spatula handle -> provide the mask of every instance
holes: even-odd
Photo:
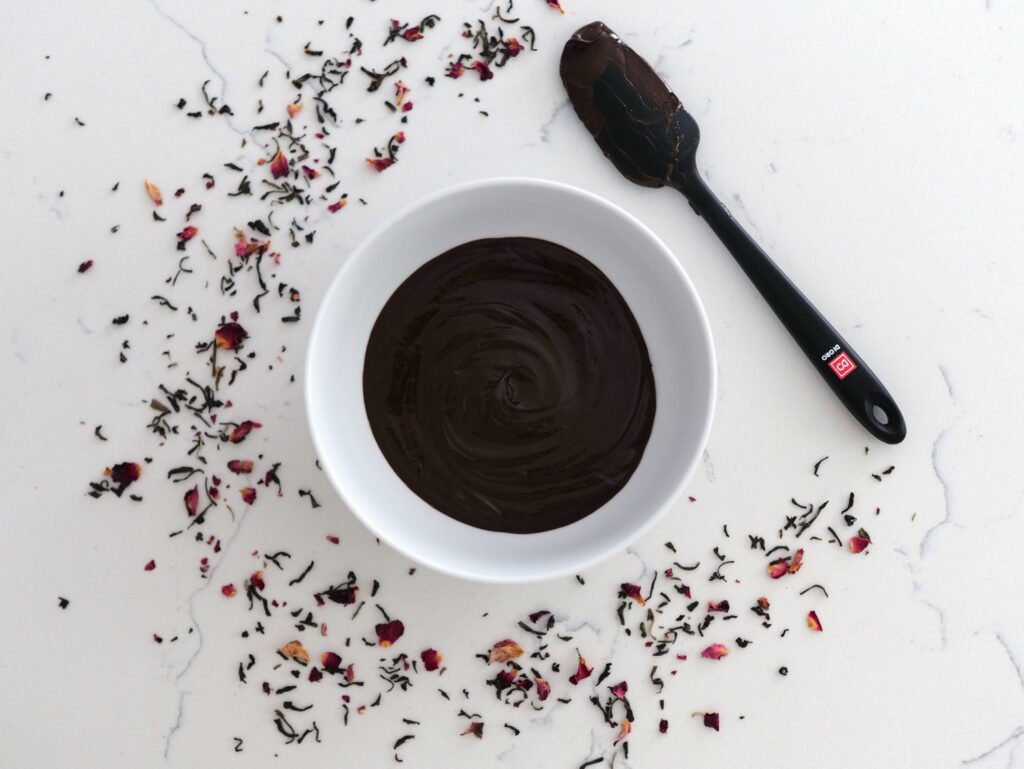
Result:
[[[906,425],[900,410],[884,386],[858,354],[735,220],[693,169],[679,186],[695,211],[705,219],[745,272],[821,376],[851,413],[870,433],[883,442],[894,444],[901,442],[906,434]]]

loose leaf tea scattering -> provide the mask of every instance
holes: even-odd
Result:
[[[310,516],[331,505],[316,482],[274,454],[284,445],[276,415],[240,395],[239,380],[255,391],[293,381],[295,329],[306,322],[296,252],[317,245],[319,227],[342,227],[373,201],[372,186],[405,173],[399,158],[428,151],[412,123],[430,101],[488,93],[512,110],[511,94],[500,91],[503,69],[542,47],[545,23],[556,39],[562,4],[556,0],[501,0],[475,19],[429,13],[366,25],[353,15],[322,22],[293,56],[294,68],[255,69],[251,126],[210,80],[167,97],[174,120],[218,120],[245,136],[215,168],[183,168],[125,184],[102,182],[102,194],[136,195],[155,258],[167,257],[166,279],[104,312],[117,336],[113,353],[124,366],[149,365],[139,410],[150,443],[136,455],[114,445],[126,431],[106,421],[88,437],[98,452],[83,491],[116,507],[155,497],[166,507],[172,531],[156,530],[152,552],[136,553],[128,568],[146,572],[142,589],[153,590],[182,571],[167,565],[167,546],[185,551],[197,584],[212,581],[209,597],[238,627],[238,650],[226,675],[265,709],[261,727],[290,750],[319,743],[322,731],[346,729],[375,708],[386,719],[391,703],[416,687],[447,720],[406,712],[386,734],[365,730],[360,739],[379,741],[382,754],[399,763],[424,762],[416,735],[426,728],[444,730],[453,742],[467,736],[466,750],[527,737],[532,719],[555,708],[572,708],[603,729],[599,753],[566,759],[569,766],[613,765],[637,740],[660,739],[673,719],[673,740],[685,729],[720,731],[721,716],[676,683],[676,675],[711,676],[769,643],[783,645],[790,627],[823,632],[817,611],[829,598],[818,548],[835,548],[835,557],[871,558],[878,546],[862,526],[872,507],[848,491],[832,503],[781,501],[778,527],[747,533],[725,524],[715,542],[657,545],[665,560],[608,581],[577,575],[571,583],[577,606],[537,606],[521,617],[487,606],[488,637],[474,639],[475,656],[457,652],[458,630],[417,627],[411,614],[395,616],[383,609],[417,587],[411,571],[358,576],[345,565],[349,535],[336,524],[314,530],[308,551],[270,546],[221,561],[243,518],[281,498],[295,515]],[[581,632],[581,606],[597,606],[617,632],[614,654]],[[154,317],[167,329],[156,366],[135,360],[132,334],[155,327]],[[67,267],[77,286],[94,285],[111,261],[78,258]],[[835,460],[820,454],[801,463],[799,475],[817,484],[836,474]],[[197,628],[145,628],[145,640],[165,650]],[[253,740],[227,732],[223,751],[253,753]],[[626,678],[621,656],[647,660],[641,674]],[[863,477],[874,486],[895,471],[875,465]],[[798,663],[790,656],[782,668],[774,656],[767,670],[784,677]],[[353,127],[374,120],[376,138],[358,138]],[[101,224],[105,235],[129,224],[119,219]],[[440,61],[427,54],[434,43],[448,51]],[[330,711],[312,694],[332,691]],[[686,513],[709,504],[689,496]],[[756,577],[740,580],[738,569],[749,566]],[[346,161],[345,146],[365,148]],[[58,612],[72,603],[58,596]],[[216,313],[200,309],[215,299]]]

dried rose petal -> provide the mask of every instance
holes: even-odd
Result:
[[[342,661],[341,656],[332,651],[327,651],[321,654],[321,664],[323,668],[329,672],[332,672],[338,670]]]
[[[182,231],[177,234],[178,239],[183,243],[188,241],[195,237],[199,230],[196,226],[188,225]]]
[[[260,591],[264,590],[266,586],[263,577],[263,571],[256,571],[249,577],[249,582],[255,589]]]
[[[730,653],[728,647],[720,643],[715,643],[705,648],[701,653],[702,657],[714,660],[719,660]]]
[[[795,551],[791,562],[788,568],[788,573],[793,574],[798,573],[803,564],[804,549],[800,548]]]
[[[577,685],[580,681],[589,677],[593,673],[593,668],[587,667],[585,658],[578,656],[578,664],[576,672],[570,676],[569,680],[573,685]]]
[[[147,194],[155,205],[159,206],[163,204],[163,198],[159,187],[147,179],[144,183]]]
[[[241,325],[236,322],[227,322],[220,325],[215,332],[215,344],[219,349],[232,350],[240,349],[245,339],[248,339],[248,333]]]
[[[460,733],[460,736],[471,734],[479,739],[482,739],[484,726],[483,722],[472,722],[464,731]]]
[[[156,568],[156,564],[155,560],[150,560],[144,567],[144,571],[152,571]]]
[[[311,180],[316,178],[320,176],[320,172],[315,169],[305,165],[301,165],[301,169],[303,173],[306,178]]]
[[[551,693],[551,686],[546,680],[538,676],[534,679],[537,687],[537,693],[539,701],[545,701]]]
[[[300,641],[295,640],[282,647],[279,651],[284,657],[308,664],[311,658],[309,654]]]
[[[236,474],[248,474],[252,472],[254,464],[251,460],[229,460],[227,466],[229,470]]]
[[[397,161],[392,158],[388,157],[386,158],[366,158],[366,162],[374,168],[377,172],[382,172],[396,163]]]
[[[445,76],[454,79],[461,78],[465,71],[464,64],[460,61],[450,62],[447,66]]]
[[[118,486],[118,493],[122,492],[132,483],[140,478],[141,474],[141,467],[138,463],[128,462],[124,462],[113,465],[106,473],[110,477],[111,481]]]
[[[326,597],[333,602],[342,605],[350,605],[356,602],[356,594],[358,590],[358,586],[352,586],[350,587],[332,588],[325,592]]]
[[[626,681],[623,681],[609,688],[616,697],[623,698],[625,697],[628,690],[628,685]]]
[[[503,663],[521,656],[524,652],[523,648],[516,642],[510,639],[506,639],[494,644],[489,653],[488,661],[492,663],[496,662]]]
[[[345,679],[347,683],[352,683],[355,679],[354,664],[349,664],[346,669],[345,674]]]
[[[719,731],[720,721],[719,713],[715,712],[711,713],[707,713],[703,714],[703,723],[705,727],[710,728],[716,731]]]
[[[819,632],[823,631],[822,625],[815,611],[811,610],[807,616],[807,625],[812,631]]]
[[[853,536],[849,541],[849,548],[852,553],[856,554],[862,552],[871,544],[871,540],[869,538],[860,536]]]
[[[716,602],[709,602],[708,608],[708,612],[729,612],[730,606],[728,599]]]
[[[630,719],[623,719],[620,728],[620,732],[613,744],[617,745],[629,736],[632,730],[632,725]]]
[[[236,444],[240,443],[244,440],[251,430],[263,427],[260,423],[248,420],[245,420],[234,428],[229,436],[229,441]]]
[[[328,205],[328,209],[330,213],[335,213],[339,211],[346,206],[348,201],[345,199],[341,199],[335,203]]]
[[[524,46],[514,37],[509,37],[506,41],[505,51],[509,57],[516,57],[520,52],[524,50]]]
[[[641,590],[640,586],[632,583],[622,583],[620,589],[625,596],[634,600],[641,605],[645,605],[645,600],[641,594]]]
[[[770,604],[768,598],[763,596],[758,598],[757,602],[760,607],[765,610],[769,609]]]
[[[237,594],[237,590],[234,584],[230,583],[222,586],[221,589],[222,594],[226,597],[233,597]]]
[[[661,734],[666,734],[668,730],[669,724],[668,720],[662,718],[659,723],[659,730]]]
[[[184,496],[184,502],[188,516],[191,517],[195,517],[198,511],[199,495],[198,485],[194,487],[186,492]]]
[[[768,566],[768,573],[772,579],[778,579],[789,573],[790,560],[787,558],[782,558],[772,562]]]
[[[559,0],[546,0],[547,4],[551,7],[557,10],[563,14],[566,13]]]
[[[289,171],[289,166],[287,158],[284,156],[283,152],[280,148],[270,163],[270,168],[273,178],[277,179],[286,176]]]
[[[77,269],[78,273],[84,273],[88,271],[93,266],[94,262],[92,259],[84,261],[80,263]]]
[[[506,669],[499,672],[496,676],[495,680],[497,683],[499,690],[501,690],[510,686],[514,683],[518,674],[518,671],[514,669]]]
[[[407,41],[414,42],[423,38],[424,36],[418,26],[413,26],[403,31],[401,36]]]
[[[395,88],[396,92],[395,97],[395,106],[402,106],[406,96],[412,89],[402,81],[400,80],[395,83]]]
[[[300,102],[301,103],[293,103],[289,104],[286,108],[290,118],[294,119],[303,109],[304,105]]]
[[[256,489],[251,487],[245,487],[240,489],[240,494],[243,501],[247,504],[251,505],[255,502],[257,495]]]
[[[436,650],[432,648],[429,648],[422,651],[420,655],[424,665],[425,670],[429,671],[433,671],[438,669],[443,659],[442,655]]]
[[[472,67],[478,72],[481,81],[486,81],[491,79],[494,77],[493,72],[487,64],[484,61],[478,60],[473,63]]]
[[[310,671],[307,679],[311,682],[317,682],[323,679],[323,673],[315,666],[310,669]]]
[[[378,639],[378,644],[382,647],[389,647],[403,635],[404,631],[404,624],[399,620],[393,620],[386,623],[376,624],[375,629]]]
[[[340,538],[335,535],[326,535],[326,540],[330,542],[335,545],[338,545],[340,542]]]

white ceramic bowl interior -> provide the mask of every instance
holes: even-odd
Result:
[[[716,373],[713,343],[705,313],[693,285],[668,249],[650,230],[626,212],[593,194],[562,184],[530,179],[496,179],[449,188],[418,202],[372,234],[349,257],[330,286],[314,324],[307,357],[306,392],[308,418],[321,465],[350,510],[383,541],[426,566],[467,579],[498,582],[535,581],[575,573],[623,549],[642,534],[674,503],[700,459],[712,421]],[[364,406],[361,377],[368,337],[381,308],[400,283],[425,262],[464,241],[499,236],[527,236],[551,240],[581,254],[605,273],[626,299],[645,337],[655,376],[657,407],[651,435],[640,465],[623,489],[598,511],[569,526],[538,534],[516,535],[476,529],[445,516],[424,502],[394,473],[374,440]]]

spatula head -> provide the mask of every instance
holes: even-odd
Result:
[[[691,171],[699,136],[698,126],[669,88],[646,62],[602,22],[594,22],[579,29],[565,45],[561,59],[561,76],[573,107],[604,153],[629,180],[648,187],[682,186],[686,174]]]

